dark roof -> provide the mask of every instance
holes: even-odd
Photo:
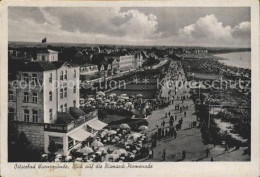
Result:
[[[43,50],[42,48],[39,52],[38,50],[38,53],[54,53],[55,54],[59,52],[45,48]]]
[[[82,67],[95,66],[97,65],[93,64],[85,63],[87,64],[79,65]]]
[[[67,62],[63,61],[48,62],[46,61],[37,62],[22,60],[9,60],[8,69],[9,67],[9,73],[14,72],[20,71],[35,72],[40,72],[44,71],[55,70],[59,68],[66,63],[72,66],[75,66]]]
[[[83,111],[87,114],[88,114],[98,109],[90,108],[82,108]]]
[[[69,65],[73,67],[75,66],[76,68],[77,65],[64,61],[55,61],[50,63],[52,63],[52,64],[56,66],[57,69],[64,65],[65,64]]]
[[[63,112],[57,112],[57,120],[54,122],[57,124],[67,124],[74,120],[75,120],[69,113]]]
[[[70,114],[71,115],[75,118],[80,118],[78,117],[83,116],[87,114],[82,110],[80,108],[72,107],[71,107],[69,108]]]
[[[22,59],[8,59],[8,73],[14,73],[19,70],[19,69],[24,62],[26,62],[26,60]]]
[[[121,52],[110,53],[110,56],[123,56],[130,55],[132,54],[127,51],[119,51]]]
[[[108,60],[108,64],[112,64],[115,59],[113,58],[109,58]]]
[[[53,63],[47,62],[26,62],[21,66],[22,67],[18,69],[21,71],[34,71],[38,72],[43,71],[54,70],[56,69],[55,65],[51,64]]]

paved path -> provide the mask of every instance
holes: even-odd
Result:
[[[174,122],[174,126],[176,125],[179,119],[183,118],[182,130],[177,131],[177,138],[164,138],[160,141],[157,141],[157,145],[154,149],[154,155],[153,159],[144,159],[141,161],[162,161],[162,153],[165,148],[166,152],[166,156],[165,161],[181,161],[181,153],[184,149],[186,152],[186,157],[184,161],[210,161],[211,157],[215,160],[244,160],[248,160],[248,156],[241,156],[243,149],[234,151],[230,150],[229,152],[225,152],[223,147],[219,146],[213,147],[213,145],[204,145],[200,130],[199,128],[190,128],[189,123],[196,120],[195,110],[195,106],[192,100],[184,100],[183,103],[181,101],[175,100],[174,105],[170,105],[166,108],[154,111],[149,115],[147,121],[149,122],[147,136],[149,137],[157,130],[156,125],[161,126],[161,123],[164,119],[166,123],[166,127],[169,126],[169,116],[165,119],[165,113],[170,111],[172,115],[177,115],[177,121]],[[175,110],[175,104],[185,105],[189,105],[189,108],[186,112],[186,118],[179,110]],[[184,95],[189,93],[189,89],[179,89],[176,96]],[[168,95],[169,88],[164,88],[162,91],[162,96]],[[210,148],[210,153],[208,157],[206,157],[206,148]],[[185,77],[181,77],[178,79],[185,79]]]

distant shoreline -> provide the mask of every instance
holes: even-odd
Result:
[[[232,54],[234,53],[234,55],[241,53],[250,53],[250,57],[251,55],[251,51],[237,51],[239,52],[233,52],[218,54],[213,55],[213,56],[218,58],[216,59],[221,63],[225,65],[230,66],[246,69],[251,69],[251,58],[246,58],[248,57],[244,56],[242,61],[242,63],[240,59],[239,61],[239,58],[234,59],[232,56],[225,56],[226,55]],[[249,64],[246,62],[250,62],[250,63],[249,67],[247,64]],[[223,55],[224,55],[224,56],[220,56]],[[234,63],[235,60],[235,65]]]
[[[21,47],[29,47],[27,48],[34,47],[45,47],[49,45],[50,46],[56,46],[63,47],[61,46],[72,47],[72,46],[76,47],[103,46],[125,46],[132,47],[151,48],[155,47],[158,48],[182,48],[186,49],[193,48],[206,48],[209,52],[210,53],[230,53],[231,50],[232,52],[239,51],[251,51],[251,48],[249,47],[216,47],[196,46],[189,46],[167,45],[139,45],[119,44],[100,44],[96,43],[92,44],[88,43],[77,43],[69,42],[71,43],[59,42],[48,42],[43,44],[40,42],[33,42],[13,41],[8,41],[8,47],[18,48]],[[27,46],[24,45],[29,45]]]
[[[233,53],[248,52],[251,52],[251,48],[250,50],[246,50],[242,51],[244,50],[240,51],[242,50],[236,51],[226,51],[214,53],[211,53],[215,56],[216,55],[226,54]]]

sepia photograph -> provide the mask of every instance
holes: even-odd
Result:
[[[259,2],[254,0],[227,0],[223,1],[207,0],[194,1],[190,0],[138,1],[65,1],[61,0],[43,1],[23,1],[7,0],[0,2],[0,24],[1,28],[0,39],[0,81],[1,85],[0,96],[1,135],[0,176],[35,176],[39,177],[68,176],[89,176],[93,177],[110,176],[143,176],[158,177],[183,176],[250,177],[259,176],[259,131],[260,97],[259,8]]]
[[[8,162],[146,162],[251,161],[251,19],[249,7],[40,7],[12,6],[8,9]]]

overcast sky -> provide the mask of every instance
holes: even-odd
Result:
[[[39,42],[45,37],[47,37],[47,42],[65,42],[78,43],[101,44],[118,44],[141,45],[174,45],[197,46],[239,47],[250,47],[250,8],[244,7],[202,7],[198,8],[190,7],[140,7],[136,8],[132,7],[113,8],[103,7],[49,7],[45,8],[33,7],[9,7],[9,41],[20,41]]]

